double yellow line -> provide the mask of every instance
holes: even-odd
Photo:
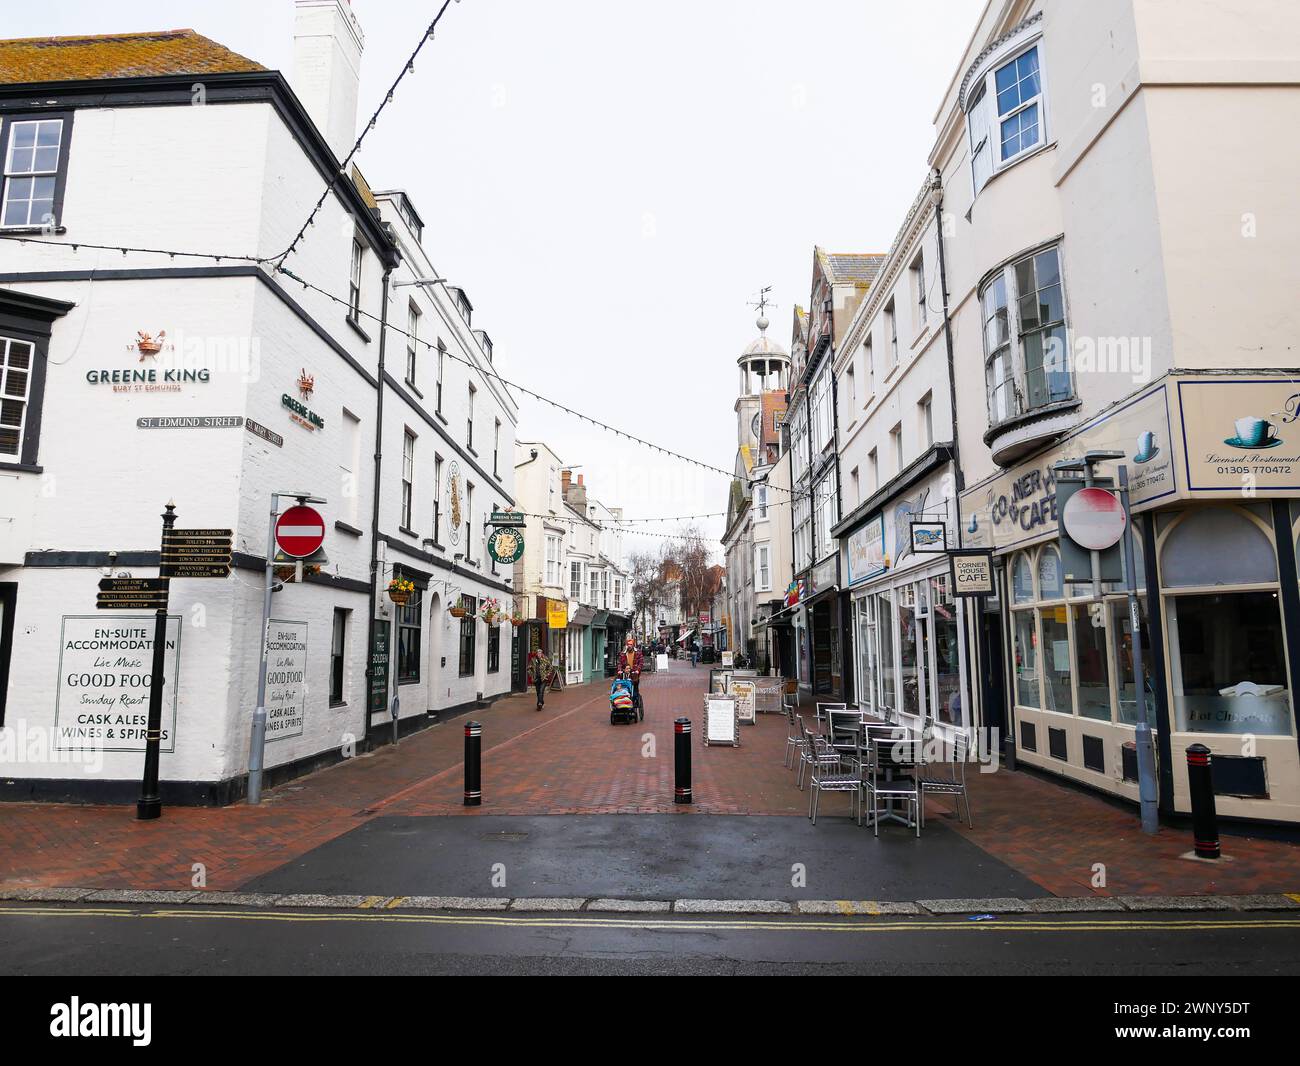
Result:
[[[442,913],[400,913],[372,908],[385,897],[373,897],[351,911],[243,910],[214,907],[142,910],[108,906],[76,907],[0,906],[0,917],[73,918],[106,918],[140,920],[210,920],[294,923],[330,923],[357,922],[485,928],[627,930],[652,932],[845,933],[868,934],[932,932],[953,933],[985,933],[1176,932],[1181,933],[1234,930],[1300,930],[1300,916],[1233,917],[1220,920],[1131,918],[1106,919],[1009,916],[977,923],[968,919],[849,917],[839,919],[764,917],[671,917],[597,916],[585,913],[538,916],[520,914]]]

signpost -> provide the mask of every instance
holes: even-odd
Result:
[[[96,607],[102,610],[126,609],[133,610],[148,610],[167,609],[169,583],[167,578],[105,578],[100,581]]]

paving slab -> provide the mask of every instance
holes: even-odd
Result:
[[[585,896],[576,898],[519,898],[512,900],[509,909],[513,911],[528,911],[535,912],[580,911],[586,902]]]
[[[197,893],[193,891],[160,890],[138,890],[108,889],[93,892],[83,898],[85,902],[109,902],[139,904],[152,904],[185,903],[191,900]]]
[[[1058,913],[1109,912],[1126,910],[1116,898],[1100,896],[1072,896],[1070,897],[1045,897],[1027,901],[1032,911],[1039,913]]]
[[[811,915],[842,915],[840,916],[919,914],[925,913],[916,903],[891,901],[817,900],[800,900],[795,903],[796,913]]]
[[[586,908],[588,911],[620,913],[658,913],[669,912],[672,907],[672,901],[655,900],[596,899],[589,902]]]
[[[1139,896],[1125,895],[1117,897],[1126,909],[1134,911],[1214,911],[1235,909],[1227,902],[1227,897],[1210,895],[1188,896],[1146,895]]]
[[[952,899],[923,899],[916,901],[925,909],[935,914],[984,914],[1027,913],[1031,911],[1030,905],[1024,900],[1016,898],[954,898]]]
[[[676,913],[711,914],[791,914],[791,903],[777,900],[746,900],[740,899],[722,900],[700,899],[679,899],[674,902],[673,909]]]
[[[396,897],[387,904],[385,909],[458,910],[479,911],[505,910],[511,902],[509,898],[486,897],[439,896],[416,895]]]
[[[1223,897],[1232,908],[1245,911],[1262,910],[1291,910],[1300,909],[1300,902],[1293,895],[1279,894],[1230,895]]]
[[[367,895],[291,893],[279,895],[274,905],[278,907],[332,908],[357,908],[376,897]]]
[[[10,889],[0,890],[0,899],[29,902],[76,902],[84,899],[95,890],[85,888],[63,887],[44,888]]]
[[[265,907],[275,905],[280,898],[277,894],[263,893],[245,893],[221,891],[202,891],[187,902],[192,904]]]

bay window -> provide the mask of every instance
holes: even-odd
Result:
[[[979,297],[982,316],[989,421],[992,428],[1016,417],[1075,397],[1070,365],[1059,246],[1052,246],[1023,257],[999,269],[981,288]]]
[[[986,68],[969,92],[965,104],[974,193],[978,193],[993,175],[1045,143],[1045,106],[1039,44],[1035,43],[1009,58]]]

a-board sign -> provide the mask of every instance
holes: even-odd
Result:
[[[656,658],[656,663],[655,668],[656,672],[661,671],[666,673],[669,669],[669,658],[667,654],[659,654]]]
[[[705,745],[724,745],[739,746],[736,698],[729,695],[710,694],[705,697],[705,720],[704,741]]]
[[[724,669],[715,668],[710,670],[710,683],[709,692],[717,694],[728,694],[731,676],[731,671]]]
[[[721,662],[724,667],[732,667],[734,664],[734,652],[730,651],[723,651],[721,654]]]
[[[756,722],[756,681],[748,679],[731,678],[729,692],[736,697],[736,711],[738,721],[752,725]]]

